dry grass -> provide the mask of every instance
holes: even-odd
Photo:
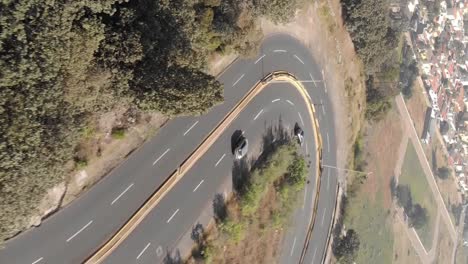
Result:
[[[278,206],[277,198],[273,189],[270,189],[263,200],[258,213],[259,217],[253,220],[245,230],[245,237],[238,243],[223,240],[220,235],[218,230],[214,229],[208,240],[212,239],[212,243],[214,243],[216,250],[213,256],[211,263],[239,264],[250,263],[276,263],[280,252],[279,248],[281,240],[283,236],[283,231],[272,227],[272,209]],[[229,203],[228,210],[232,218],[236,221],[240,221],[240,209],[237,202]]]
[[[419,258],[413,248],[409,239],[408,238],[405,230],[407,227],[406,225],[396,219],[395,220],[393,226],[394,239],[393,252],[393,259],[392,263],[397,264],[406,264],[408,263],[417,264],[421,263]]]
[[[395,110],[391,110],[387,116],[380,122],[369,127],[367,131],[368,135],[366,137],[368,154],[366,158],[368,165],[365,171],[372,172],[356,193],[349,201],[345,219],[345,223],[346,227],[355,229],[359,235],[360,239],[360,248],[357,256],[356,263],[391,263],[393,258],[394,235],[393,230],[393,226],[394,222],[391,216],[392,200],[389,186],[392,178],[398,155],[399,144],[402,139],[403,133],[401,125],[399,121],[399,116]]]
[[[422,93],[423,89],[416,80],[413,89],[413,94],[410,99],[405,100],[407,107],[416,129],[419,137],[422,133],[423,129],[426,110],[428,106],[425,97],[426,95]]]
[[[454,245],[453,241],[450,237],[447,227],[444,221],[439,221],[439,234],[435,259],[434,263],[447,263],[449,259],[450,261],[452,258],[452,252]]]

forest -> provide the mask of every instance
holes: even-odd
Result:
[[[67,162],[72,161],[77,143],[83,135],[86,125],[92,116],[112,109],[123,104],[132,104],[140,111],[156,111],[169,116],[202,114],[223,101],[223,87],[215,78],[207,73],[207,64],[209,56],[215,53],[223,54],[236,53],[246,56],[255,54],[263,36],[259,26],[259,17],[265,17],[279,24],[292,18],[299,4],[299,0],[114,0],[77,0],[73,1],[57,0],[0,0],[0,212],[0,242],[11,237],[28,226],[29,218],[48,189],[65,179]]]

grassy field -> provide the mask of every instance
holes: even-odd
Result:
[[[373,263],[392,263],[393,238],[391,218],[389,215],[388,211],[381,207],[382,199],[381,195],[377,195],[376,200],[370,200],[363,192],[359,192],[355,198],[350,201],[345,220],[345,225],[354,229],[358,232],[360,240],[360,246],[355,263],[368,263],[372,260]]]
[[[404,185],[409,185],[414,203],[418,203],[427,210],[428,220],[426,224],[421,228],[416,230],[426,250],[430,250],[432,246],[433,231],[436,219],[437,211],[437,206],[420,164],[416,151],[412,143],[409,141],[406,151],[405,158],[402,169],[402,172],[399,178],[399,184]]]

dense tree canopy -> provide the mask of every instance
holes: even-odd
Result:
[[[255,53],[262,37],[258,24],[257,15],[262,14],[275,21],[284,21],[295,12],[296,1],[264,0],[260,1],[250,0],[102,0],[98,1],[78,0],[73,1],[57,0],[38,1],[0,0],[0,212],[0,241],[9,237],[28,226],[29,217],[48,188],[64,180],[67,171],[64,164],[73,159],[75,148],[83,132],[84,126],[91,116],[121,105],[135,105],[141,111],[158,111],[168,115],[202,114],[223,100],[222,86],[214,77],[206,73],[207,60],[212,53],[238,52],[246,55]],[[264,6],[272,7],[265,13],[258,11]],[[285,13],[278,12],[285,7]]]

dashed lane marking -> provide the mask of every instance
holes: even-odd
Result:
[[[179,211],[179,209],[177,209],[167,221],[168,224],[175,216]]]
[[[204,181],[205,180],[201,180],[199,184],[193,189],[193,192],[195,192],[201,185]]]
[[[277,99],[272,100],[272,104],[273,103],[281,100],[279,98]]]
[[[290,100],[286,100],[290,105],[294,106],[294,102],[293,104]]]
[[[262,56],[257,59],[254,63],[255,64],[256,64],[265,57],[265,54],[262,55]]]
[[[200,121],[196,121],[193,125],[186,130],[183,135],[184,136],[188,133],[189,133],[190,130],[196,126],[199,122]]]
[[[296,55],[293,56],[297,59],[297,60],[303,64],[305,63],[300,59],[302,58],[300,58]]]
[[[216,168],[223,159],[226,155],[225,152],[216,163],[215,166]]]
[[[93,221],[92,220],[90,221],[84,226],[74,234],[67,239],[66,242],[69,242],[70,241],[80,233],[84,230],[90,225],[91,225]]]
[[[243,78],[245,74],[243,74],[238,78],[240,79],[236,79],[238,80],[231,86],[233,87]]]
[[[261,109],[254,118],[253,120],[256,120],[264,110],[262,109]]]
[[[114,199],[111,203],[111,205],[112,205],[124,195],[134,184],[135,183],[131,183],[127,188]]]
[[[163,157],[170,151],[170,149],[169,147],[166,151],[153,162],[153,166]]]
[[[148,248],[151,244],[152,243],[148,243],[139,254],[136,259],[138,260]]]
[[[36,264],[43,260],[43,257],[42,257],[38,259],[33,262],[32,263],[32,264]]]

